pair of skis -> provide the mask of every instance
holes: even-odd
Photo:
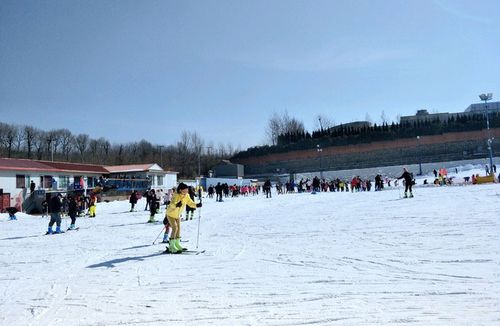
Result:
[[[51,233],[48,232],[44,235],[54,235],[61,234],[65,233],[69,231],[78,231],[79,229],[79,227],[77,227],[73,229],[68,228],[66,231],[55,232],[51,232]]]
[[[171,253],[168,248],[164,251],[161,251],[165,254],[187,254],[198,255],[204,253],[205,253],[206,250],[184,250],[180,252]]]

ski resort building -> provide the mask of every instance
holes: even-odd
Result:
[[[121,193],[128,194],[133,190],[143,191],[149,188],[164,189],[175,186],[177,179],[177,172],[165,171],[157,164],[146,164],[115,166],[106,166],[87,164],[45,161],[39,161],[23,159],[0,158],[0,211],[4,211],[6,207],[12,206],[27,213],[36,213],[41,211],[41,204],[44,199],[49,199],[53,193],[80,193],[87,194],[91,191],[99,192],[104,196],[113,192],[113,196]]]
[[[178,172],[170,171],[164,171],[157,163],[152,164],[117,165],[113,166],[105,166],[105,170],[109,171],[108,184],[111,186],[115,186],[118,188],[122,188],[127,187],[133,189],[143,189],[147,188],[160,189],[167,189],[176,186],[177,182],[177,176]]]

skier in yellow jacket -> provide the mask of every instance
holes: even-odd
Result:
[[[170,225],[172,229],[170,237],[169,245],[168,250],[171,253],[181,253],[184,249],[180,244],[180,218],[182,213],[187,205],[195,209],[203,205],[200,203],[196,204],[190,197],[188,194],[188,187],[185,183],[180,183],[177,188],[176,192],[173,196],[170,203],[167,208],[166,212],[166,216]]]

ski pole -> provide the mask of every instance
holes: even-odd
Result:
[[[158,235],[155,239],[152,244],[154,245],[157,240],[158,239],[165,228],[165,226],[163,226],[163,227]]]
[[[196,243],[196,249],[198,249],[199,239],[200,231],[201,213],[201,207],[199,207],[198,220],[197,240]],[[201,186],[198,190],[199,202],[200,203],[202,203],[202,199]]]

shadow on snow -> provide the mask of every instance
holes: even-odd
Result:
[[[124,263],[130,261],[142,261],[148,258],[151,258],[157,256],[164,255],[164,253],[162,252],[152,254],[143,256],[127,257],[115,259],[96,264],[90,265],[85,268],[93,268],[104,267],[111,268],[116,267],[115,265],[122,263]]]

